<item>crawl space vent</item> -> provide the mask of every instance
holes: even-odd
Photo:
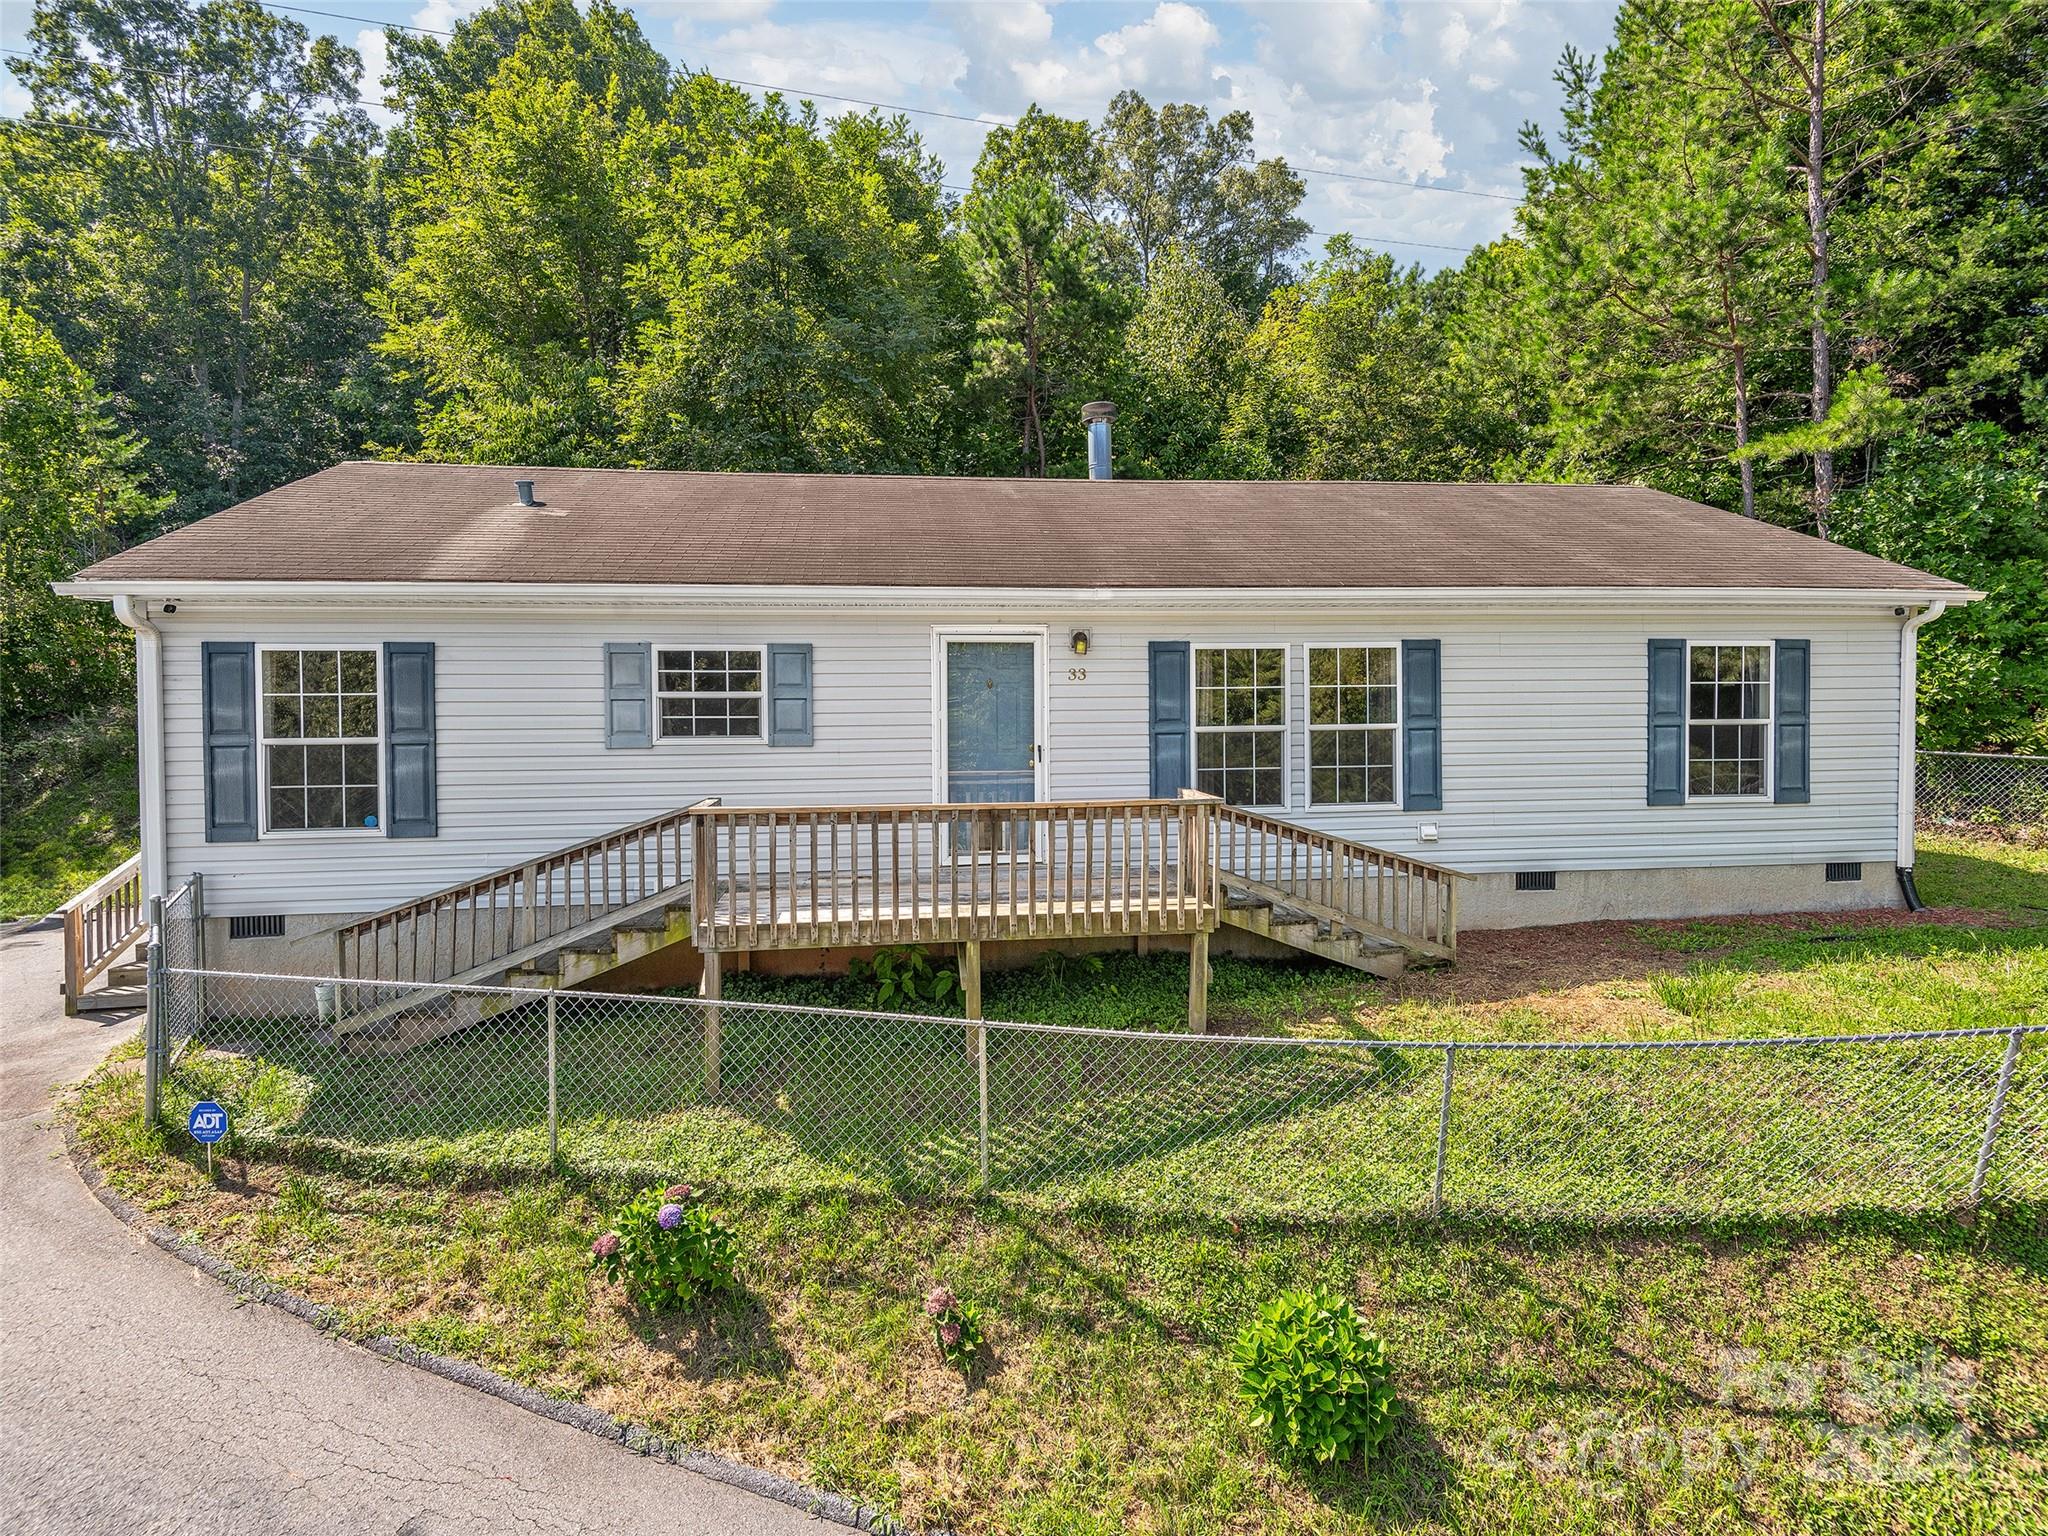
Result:
[[[1553,871],[1521,871],[1514,874],[1514,889],[1519,892],[1554,891],[1557,886],[1557,873]]]
[[[229,938],[234,939],[277,938],[283,937],[285,932],[285,920],[282,914],[234,916],[229,917]]]

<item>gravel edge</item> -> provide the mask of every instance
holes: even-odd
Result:
[[[270,1305],[333,1337],[390,1360],[413,1367],[614,1444],[629,1453],[661,1460],[708,1478],[765,1497],[819,1519],[864,1532],[896,1532],[902,1529],[888,1515],[777,1474],[750,1467],[583,1405],[549,1396],[470,1362],[441,1356],[388,1336],[353,1334],[334,1310],[257,1277],[201,1245],[158,1224],[111,1187],[67,1118],[62,1127],[68,1156],[85,1186],[115,1217],[167,1253],[216,1280],[240,1297]]]

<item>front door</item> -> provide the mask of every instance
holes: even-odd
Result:
[[[1038,647],[1033,639],[947,638],[943,640],[943,797],[953,803],[1001,803],[1030,801],[1037,797],[1038,745],[1036,740]],[[1015,833],[1007,820],[988,824],[997,846],[1008,846]],[[987,847],[991,840],[987,831],[977,841]]]

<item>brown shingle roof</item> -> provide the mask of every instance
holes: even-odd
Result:
[[[1966,590],[1922,572],[1652,490],[1625,486],[1339,482],[1172,482],[656,472],[349,462],[283,487],[91,566],[78,579],[155,585],[183,581],[321,581],[1164,588],[1705,587]],[[536,479],[539,510],[516,505],[514,476]]]

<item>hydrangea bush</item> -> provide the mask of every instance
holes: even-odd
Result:
[[[1266,1430],[1281,1451],[1326,1463],[1346,1461],[1356,1454],[1369,1456],[1391,1429],[1394,1397],[1384,1340],[1368,1331],[1351,1302],[1322,1287],[1309,1291],[1290,1291],[1271,1299],[1239,1334],[1232,1353],[1242,1393],[1253,1406],[1252,1422]]]
[[[592,1242],[591,1263],[608,1278],[623,1285],[633,1303],[659,1312],[686,1307],[704,1295],[731,1289],[737,1253],[737,1236],[711,1213],[698,1190],[683,1182],[663,1190],[645,1189],[615,1214],[612,1227]]]
[[[924,1309],[933,1329],[934,1338],[942,1356],[948,1364],[963,1370],[969,1367],[987,1346],[979,1309],[958,1296],[948,1287],[941,1285],[931,1290],[926,1297]]]

